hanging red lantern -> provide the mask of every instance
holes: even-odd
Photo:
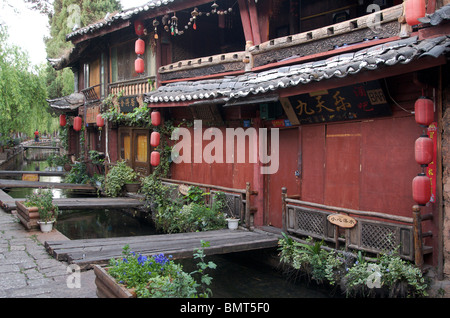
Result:
[[[99,128],[100,131],[104,125],[104,120],[102,116],[103,115],[99,113],[98,115],[97,113],[96,119],[96,123]]]
[[[135,61],[135,69],[136,73],[140,74],[143,73],[144,73],[144,60],[141,58],[137,58]]]
[[[143,35],[144,33],[144,28],[145,30],[143,22],[139,20],[138,20],[134,22],[135,33],[139,36]]]
[[[424,17],[425,17],[426,11],[426,7],[425,0],[407,0],[405,3],[405,16],[407,24],[411,25],[412,26],[421,23],[418,19]]]
[[[433,122],[434,118],[434,105],[432,100],[426,97],[422,96],[415,102],[415,121],[420,125],[428,126]]]
[[[151,114],[151,124],[154,126],[159,126],[161,123],[161,115],[159,111],[153,111]]]
[[[423,166],[427,165],[433,161],[433,148],[434,150],[433,140],[426,135],[422,135],[416,140],[415,145],[415,159],[417,163]]]
[[[145,51],[145,41],[139,38],[135,43],[135,53],[139,55],[143,55]]]
[[[412,184],[412,188],[413,198],[416,203],[423,206],[423,205],[427,204],[431,198],[431,187],[430,178],[425,175],[424,173],[420,173],[419,175],[414,178]]]
[[[82,118],[79,116],[78,116],[74,118],[73,123],[73,129],[76,131],[80,131],[82,126]]]
[[[151,133],[150,143],[152,147],[157,147],[159,145],[160,141],[160,133],[155,131]]]
[[[66,116],[65,114],[61,114],[59,117],[60,122],[60,126],[64,127],[66,124]]]
[[[151,154],[151,165],[154,166],[158,166],[160,162],[160,153],[156,151],[153,151]]]

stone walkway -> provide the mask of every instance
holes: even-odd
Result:
[[[50,233],[42,233],[38,231],[26,231],[15,216],[0,209],[0,298],[96,298],[95,276],[92,270],[84,272],[75,271],[65,263],[52,258],[46,251],[43,244],[46,240],[65,239],[60,233],[54,230]]]

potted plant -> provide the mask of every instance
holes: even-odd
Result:
[[[226,219],[228,223],[228,229],[235,230],[238,228],[238,224],[240,219],[236,218],[233,216],[230,217]]]
[[[58,206],[53,203],[53,197],[51,189],[45,189],[40,188],[35,192],[27,196],[24,205],[27,207],[36,207],[39,215],[39,221],[37,221],[38,226],[39,225],[42,232],[49,232],[52,230],[54,222],[56,221],[57,215],[59,212]]]
[[[114,258],[110,259],[109,266],[105,267],[94,265],[95,282],[97,289],[97,296],[100,298],[160,298],[177,297],[188,298],[199,297],[206,298],[211,296],[212,292],[209,288],[212,278],[206,272],[207,269],[216,269],[216,264],[212,262],[205,262],[205,257],[204,248],[209,246],[209,242],[201,241],[202,247],[193,253],[193,257],[198,260],[197,269],[189,273],[185,272],[181,264],[177,264],[172,260],[170,254],[167,258],[163,253],[152,255],[144,255],[131,251],[128,244],[123,248],[122,257],[117,259]]]
[[[120,195],[123,189],[126,184],[131,184],[137,181],[138,177],[136,173],[132,168],[127,165],[125,161],[118,161],[116,165],[111,168],[106,176],[105,181],[105,191],[107,195],[112,197],[116,197]]]

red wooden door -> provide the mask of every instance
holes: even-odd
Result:
[[[292,129],[279,130],[279,168],[277,172],[273,174],[268,174],[265,179],[266,181],[266,209],[264,223],[270,225],[280,228],[282,227],[281,190],[282,187],[286,187],[288,196],[300,195],[300,177],[297,176],[296,172],[300,171],[299,162],[300,149],[299,136],[299,128]]]
[[[326,138],[325,171],[325,181],[324,204],[332,206],[344,207],[354,209],[359,209],[360,173],[360,168],[361,130],[360,123],[327,125]]]

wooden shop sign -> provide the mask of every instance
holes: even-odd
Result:
[[[190,186],[186,185],[179,185],[178,188],[179,192],[183,195],[188,195]]]
[[[349,216],[342,214],[329,214],[327,218],[328,221],[333,224],[343,228],[352,228],[356,225],[357,221],[353,218]]]

